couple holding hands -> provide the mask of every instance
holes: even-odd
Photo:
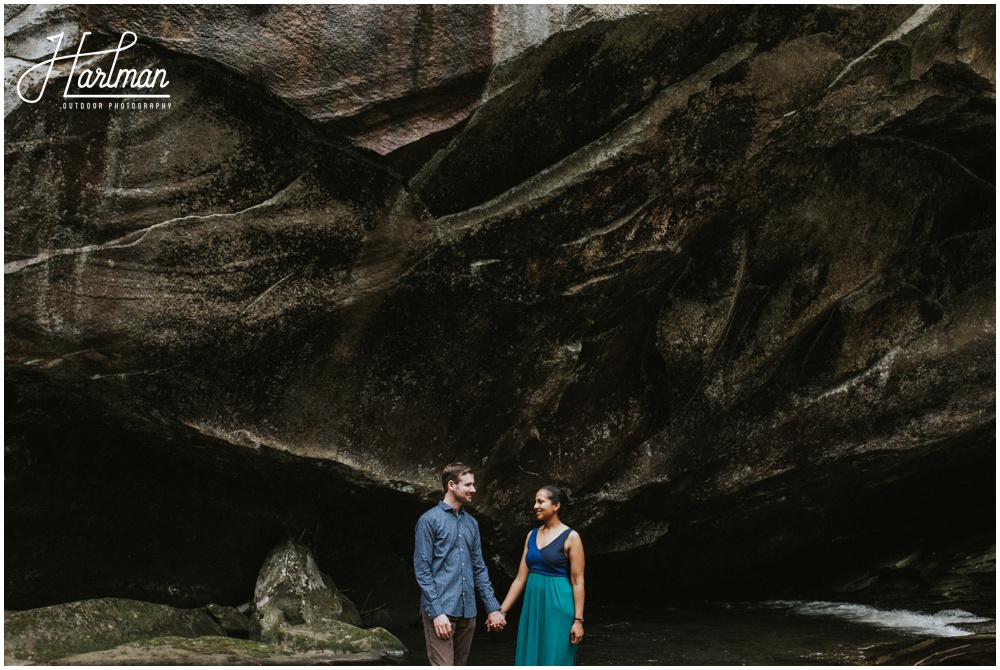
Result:
[[[574,665],[577,645],[583,637],[584,579],[584,551],[579,534],[561,522],[559,515],[574,503],[558,486],[545,485],[535,495],[534,512],[540,526],[529,533],[526,539],[518,572],[502,604],[497,601],[482,554],[478,523],[463,507],[471,502],[476,489],[472,468],[453,462],[442,471],[443,500],[420,517],[415,532],[414,568],[421,593],[421,616],[424,627],[428,658],[432,665],[466,665],[475,628],[477,591],[489,611],[487,629],[500,632],[506,625],[506,615],[523,593],[524,599],[519,623],[515,665]]]

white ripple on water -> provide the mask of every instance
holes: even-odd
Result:
[[[936,637],[953,637],[971,634],[955,626],[966,624],[990,621],[992,619],[979,617],[963,610],[955,609],[942,610],[934,614],[928,614],[903,610],[887,610],[864,605],[839,602],[817,601],[771,601],[762,604],[766,607],[780,609],[788,608],[795,613],[808,616],[826,616],[896,630],[914,635]]]

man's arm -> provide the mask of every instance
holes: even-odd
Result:
[[[414,559],[414,570],[417,582],[423,594],[426,603],[425,610],[432,620],[444,612],[437,591],[432,572],[432,562],[434,542],[434,529],[428,517],[422,516],[418,521],[415,532]]]
[[[489,614],[500,610],[500,604],[495,596],[486,565],[482,555],[481,540],[478,523],[474,523],[474,539],[472,549],[472,558],[473,576],[476,589],[484,603]]]

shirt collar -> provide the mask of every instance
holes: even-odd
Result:
[[[438,504],[439,508],[446,512],[451,513],[455,513],[455,509],[442,500]],[[459,507],[458,514],[464,513],[464,505]]]

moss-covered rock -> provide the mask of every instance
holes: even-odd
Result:
[[[315,620],[307,624],[285,624],[279,627],[271,643],[227,637],[222,627],[204,610],[182,610],[145,602],[120,599],[96,599],[20,612],[5,612],[5,664],[55,663],[61,665],[286,665],[385,663],[403,661],[407,650],[399,640],[382,628],[362,629],[345,622],[332,620]]]
[[[333,622],[345,622],[354,626],[361,626],[361,618],[356,607],[348,598],[339,592],[331,578],[320,571],[310,548],[291,538],[287,538],[270,552],[260,571],[254,593],[254,610],[250,620],[250,639],[266,642],[275,640],[280,629],[286,625],[326,628]]]
[[[298,651],[254,641],[214,636],[196,638],[166,637],[131,643],[111,649],[76,655],[58,660],[59,665],[314,665],[378,663],[398,662],[404,658],[403,653],[393,649],[382,650],[374,647],[368,651],[357,645],[351,648],[327,648],[305,645]]]
[[[402,643],[382,627],[363,629],[358,608],[336,586],[331,578],[319,570],[313,555],[307,546],[291,538],[287,538],[270,552],[260,571],[254,593],[254,610],[250,619],[250,639],[270,644],[277,651],[290,654],[327,657],[333,654],[337,662],[355,662],[348,659],[358,656],[374,658],[400,658],[407,652]]]
[[[5,662],[43,662],[83,653],[109,649],[120,645],[154,637],[171,636],[190,638],[202,636],[223,636],[225,631],[203,610],[184,610],[156,604],[124,599],[109,598],[86,600],[18,612],[4,611],[4,646]]]
[[[383,628],[362,629],[342,622],[332,622],[327,626],[322,628],[306,626],[285,626],[277,633],[276,642],[279,647],[288,652],[307,652],[320,651],[347,654],[372,653],[396,656],[405,653],[406,649],[398,639]]]
[[[333,593],[341,605],[341,612],[337,620],[359,627],[363,626],[362,616],[359,609],[353,601],[337,588],[331,577],[327,573],[321,573],[324,583]]]
[[[246,639],[249,637],[249,617],[247,613],[250,607],[249,604],[245,604],[239,608],[230,606],[226,606],[215,604],[208,604],[205,608],[208,613],[223,629],[228,636]]]

